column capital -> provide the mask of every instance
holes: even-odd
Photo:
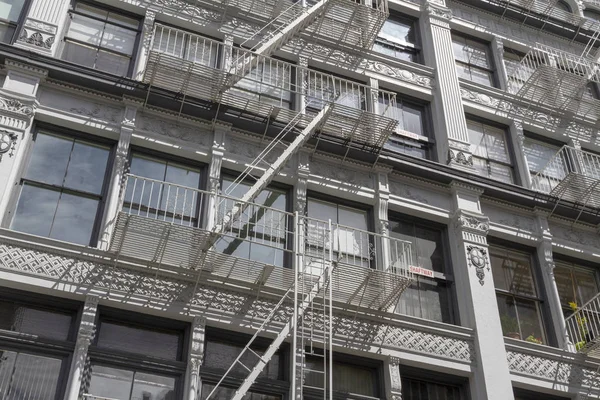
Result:
[[[428,17],[431,23],[441,27],[450,29],[449,23],[452,18],[452,11],[442,3],[435,2],[431,1],[426,1],[423,5],[423,9],[424,15]]]

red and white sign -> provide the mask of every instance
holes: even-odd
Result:
[[[428,277],[433,278],[434,276],[434,271],[420,267],[414,266],[410,266],[409,269],[412,273]]]

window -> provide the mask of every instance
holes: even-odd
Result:
[[[470,148],[473,158],[473,165],[479,175],[508,183],[514,183],[514,173],[508,145],[506,138],[506,131],[503,129],[476,121],[467,119],[467,125],[470,144]]]
[[[590,9],[586,9],[584,10],[583,11],[583,15],[588,18],[598,22],[600,22],[600,12],[595,10]]]
[[[373,48],[374,51],[383,54],[405,61],[418,62],[419,54],[419,49],[417,46],[416,21],[397,15],[391,14],[384,24],[375,41]]]
[[[563,311],[566,317],[572,313],[572,309],[569,303],[574,303],[578,306],[585,304],[600,292],[600,287],[598,284],[597,276],[598,270],[596,269],[573,263],[561,261],[557,261],[554,270],[554,275]]]
[[[367,94],[363,85],[349,80],[337,77],[328,73],[324,73],[314,70],[308,70],[308,87],[307,91],[308,105],[306,107],[319,110],[324,107],[325,101],[334,102],[341,105],[362,110],[366,110]]]
[[[7,297],[13,293],[3,288],[4,297],[0,298],[0,329],[3,339],[0,349],[0,395],[7,399],[21,398],[32,391],[32,382],[35,382],[36,400],[57,400],[62,398],[70,357],[74,348],[74,331],[73,323],[76,319],[77,305],[64,302],[60,299],[38,298],[30,293],[14,295],[14,297]],[[41,306],[39,304],[53,304],[52,308]],[[20,298],[28,298],[27,302],[17,300]]]
[[[548,344],[542,324],[542,306],[543,302],[539,295],[535,284],[532,255],[528,253],[498,246],[491,246],[490,251],[491,266],[496,289],[497,299],[503,333],[507,337]]]
[[[64,48],[62,54],[62,59],[81,65],[120,76],[126,76],[131,75],[135,52],[141,29],[141,24],[139,19],[124,15],[112,9],[101,8],[82,2],[76,2],[69,14],[71,19],[69,27],[64,39]]]
[[[184,335],[184,325],[178,322],[152,318],[152,322],[148,324],[149,318],[124,313],[120,311],[100,309],[98,327],[94,343],[89,348],[90,363],[87,372],[88,379],[84,388],[86,394],[99,397],[127,400],[172,400],[181,396],[181,387],[186,367],[182,354],[182,342]],[[145,324],[132,322],[137,319]]]
[[[422,400],[426,399],[445,400],[466,400],[469,398],[468,394],[468,381],[463,378],[441,374],[423,370],[401,366],[401,376],[402,400]]]
[[[208,328],[206,335],[204,361],[200,369],[200,373],[202,381],[202,394],[201,399],[206,399],[213,389],[218,381],[225,373],[249,341],[250,337],[237,333]],[[243,399],[248,400],[282,400],[289,390],[289,383],[284,380],[284,370],[287,361],[284,355],[285,345],[271,359],[254,383],[251,389]],[[248,373],[242,366],[237,364],[217,391],[217,397],[210,397],[219,400],[226,400],[231,399],[233,394],[237,390]],[[250,349],[260,355],[264,354],[270,343],[267,339],[257,338]],[[258,359],[250,352],[246,352],[240,360],[244,364],[252,370]]]
[[[386,145],[387,149],[400,153],[410,155],[421,158],[427,158],[432,142],[426,130],[426,124],[427,112],[426,107],[415,102],[397,96],[395,105],[390,106],[390,101],[380,93],[379,98],[379,106],[384,115],[390,118],[397,120],[399,123],[395,133],[391,135],[389,140]]]
[[[293,97],[291,91],[294,86],[295,81],[291,64],[273,59],[259,58],[260,60],[257,65],[252,67],[250,71],[246,73],[247,66],[243,71],[245,74],[243,79],[239,80],[231,91],[243,97],[259,101],[288,109],[292,108],[292,101]]]
[[[366,233],[368,229],[369,211],[312,198],[307,200],[307,210],[309,219],[308,226],[307,252],[324,250],[318,247],[322,246],[327,222],[331,220],[333,227],[333,256],[340,262],[358,266],[371,267],[370,237]]]
[[[94,245],[97,238],[97,228],[105,187],[105,176],[111,151],[108,145],[99,144],[73,137],[59,135],[45,131],[39,131],[35,136],[28,166],[21,180],[21,189],[15,214],[10,229],[85,245]]]
[[[396,307],[396,312],[446,323],[453,323],[451,290],[452,286],[452,276],[448,274],[447,257],[444,248],[444,233],[441,227],[436,227],[431,222],[411,222],[403,217],[390,217],[390,236],[411,242],[413,246],[414,259],[415,265],[431,272],[431,277],[420,275],[415,276],[415,282],[402,294]]]
[[[568,13],[572,13],[572,11],[571,7],[566,1],[562,0],[558,0],[555,6],[559,9],[563,11]]]
[[[532,179],[532,184],[534,189],[549,192],[564,179],[568,171],[569,161],[563,156],[555,157],[562,146],[558,143],[550,142],[541,138],[533,138],[532,135],[526,135],[523,145],[528,166]]]
[[[515,397],[515,400],[569,400],[569,397],[563,397],[553,396],[546,393],[534,392],[525,390],[518,388],[513,389]]]
[[[332,367],[333,371],[332,384],[334,394],[333,398],[354,399],[376,399],[380,398],[380,387],[381,383],[380,374],[380,364],[375,361],[366,359],[361,359],[340,354],[334,354]],[[323,369],[323,358],[315,355],[307,355],[306,358],[305,399],[310,400],[323,399],[323,394],[322,389],[324,385],[323,379],[328,375],[322,373]]]
[[[489,86],[494,86],[494,71],[489,53],[489,48],[488,44],[452,33],[453,48],[455,57],[458,76],[473,82]]]
[[[286,254],[292,244],[288,242],[289,227],[292,223],[286,211],[288,207],[288,191],[272,186],[263,190],[255,199],[254,203],[265,207],[248,206],[228,233],[232,236],[225,235],[216,242],[216,249],[224,253],[277,266],[290,265],[291,260],[287,260]],[[249,182],[241,182],[234,189],[230,190],[235,180],[233,176],[223,175],[221,184],[223,193],[230,193],[226,198],[233,199],[241,198],[253,184]],[[218,214],[220,218],[232,208],[235,203],[231,200],[221,199]]]
[[[22,18],[23,11],[27,9],[28,0],[0,0],[0,41],[4,43],[12,43],[15,39],[16,34],[19,23]]]
[[[200,187],[201,171],[200,166],[188,165],[165,158],[139,152],[133,152],[130,159],[130,173],[137,177],[130,177],[128,182],[124,200],[123,210],[128,213],[175,222],[182,225],[193,226],[199,226],[200,213],[204,199],[201,193],[195,190]]]
[[[156,24],[152,41],[152,50],[158,52],[170,55],[199,64],[212,67],[217,67],[217,53],[218,43],[210,39],[181,30],[160,24]]]

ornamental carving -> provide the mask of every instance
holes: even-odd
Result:
[[[433,17],[444,20],[449,21],[452,19],[452,10],[446,7],[436,3],[428,2],[426,5],[426,10],[427,14]]]
[[[495,109],[499,111],[503,111],[508,112],[511,108],[510,103],[501,100],[490,96],[489,95],[462,88],[460,90],[462,99],[467,100],[487,106]]]
[[[473,162],[472,155],[463,151],[453,149],[449,149],[448,158],[448,163],[450,164],[452,163],[465,166],[469,166],[469,167],[473,166]]]
[[[14,98],[0,97],[0,109],[16,113],[21,114],[27,117],[31,116],[34,112],[34,109],[32,105],[26,104]]]
[[[0,130],[0,161],[2,160],[2,156],[7,153],[11,158],[14,154],[15,149],[18,135],[15,133],[4,130]]]
[[[369,60],[365,60],[361,63],[361,67],[385,75],[410,83],[427,88],[433,88],[433,79],[401,68],[392,66],[381,62]]]
[[[198,144],[202,146],[209,146],[212,139],[212,135],[210,130],[183,124],[179,124],[175,121],[166,118],[162,118],[144,113],[145,114],[138,114],[135,120],[136,128],[145,131],[155,133],[162,136],[168,137]]]
[[[488,264],[487,250],[486,249],[471,245],[467,246],[467,260],[469,265],[475,268],[477,278],[479,279],[479,283],[483,286],[485,282],[485,270],[490,271]]]
[[[56,33],[57,29],[57,25],[50,24],[40,21],[33,20],[31,19],[27,19],[24,25],[27,27],[43,32],[47,33],[52,34]]]
[[[43,34],[40,32],[32,30],[28,28],[24,28],[21,33],[18,40],[27,43],[46,50],[50,50],[55,42],[55,35]]]
[[[486,217],[475,216],[462,212],[457,215],[455,223],[455,227],[458,229],[467,229],[475,231],[480,234],[487,235],[489,228],[489,219]]]

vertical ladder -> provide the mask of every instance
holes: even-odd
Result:
[[[294,285],[288,289],[263,322],[250,340],[233,362],[206,398],[206,400],[215,399],[224,380],[229,376],[236,366],[240,366],[248,373],[243,382],[233,396],[231,400],[242,400],[256,379],[262,372],[281,345],[292,332],[297,336],[299,321],[303,320],[307,313],[313,313],[315,308],[314,303],[315,299],[331,295],[331,262],[323,262],[323,267],[320,274],[308,277],[304,268],[297,269]],[[274,317],[287,301],[292,299],[294,303],[294,313],[280,331],[262,356],[251,348],[258,336],[267,330]],[[248,366],[241,361],[244,357],[250,354],[258,361],[252,366]],[[295,218],[297,224],[301,223],[297,212]],[[331,324],[329,323],[326,335],[330,335]],[[296,250],[299,238],[296,238],[295,244]],[[331,307],[331,300],[326,303]],[[306,321],[302,327],[307,328]]]

